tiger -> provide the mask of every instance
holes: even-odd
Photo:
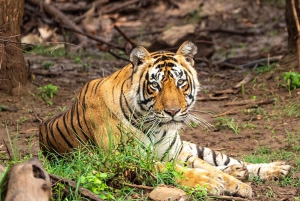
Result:
[[[85,143],[91,143],[103,149],[107,149],[110,142],[118,143],[122,135],[121,129],[129,130],[144,147],[151,147],[152,152],[158,157],[157,167],[161,171],[165,171],[164,162],[171,161],[176,161],[176,169],[182,173],[182,178],[177,180],[178,184],[190,187],[205,186],[210,194],[219,194],[226,193],[248,198],[252,197],[252,189],[250,185],[245,183],[250,173],[264,180],[269,180],[286,177],[292,167],[284,162],[278,162],[259,164],[250,164],[233,158],[212,149],[189,142],[180,139],[180,131],[191,122],[198,119],[190,112],[197,99],[197,94],[200,89],[200,85],[194,63],[194,57],[197,52],[197,47],[192,41],[186,41],[178,48],[177,52],[161,51],[149,53],[147,49],[141,46],[134,47],[129,56],[130,63],[123,68],[106,77],[93,80],[85,84],[71,108],[48,119],[40,124],[39,137],[41,150],[61,154],[69,152]]]

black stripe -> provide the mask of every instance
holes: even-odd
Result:
[[[70,122],[72,130],[76,136],[77,140],[78,138],[78,133],[74,125],[73,120],[75,118],[76,118],[74,114],[75,106],[75,104],[76,106],[78,101],[77,100],[73,106],[72,105],[71,111]]]
[[[58,125],[58,123],[56,123],[56,129],[60,135],[63,140],[65,141],[69,148],[72,148],[70,149],[74,148],[72,145],[65,136],[64,134],[60,129]]]
[[[196,145],[198,158],[202,159],[202,161],[204,156],[203,155],[204,148],[202,146],[200,150],[200,146]]]
[[[175,143],[177,138],[177,135],[176,135],[168,148],[163,155],[163,157],[161,158],[162,162],[167,155],[170,150]]]
[[[86,141],[90,138],[85,134],[85,132],[82,127],[81,125],[80,118],[80,114],[78,106],[80,105],[78,104],[80,103],[76,104],[76,112],[77,110],[76,114],[77,112],[76,118],[77,116],[77,121],[79,128],[80,132],[82,133],[86,140],[80,139],[82,138],[78,136],[78,138],[80,141],[81,142],[88,142]],[[77,134],[79,134],[78,132]]]
[[[167,132],[165,130],[161,138],[159,138],[161,139],[157,141],[154,145],[154,146],[160,143],[165,137]]]
[[[187,161],[194,155],[190,155],[186,158],[185,163],[189,162]]]
[[[261,167],[259,167],[258,170],[257,174],[260,178],[260,173]]]
[[[121,71],[120,69],[114,78],[114,80],[116,80],[121,72],[122,72],[123,69],[121,69]]]
[[[66,122],[66,118],[68,113],[65,113],[62,120],[63,122],[63,124],[65,128],[65,130],[67,130],[68,135],[71,136],[70,131],[69,133],[69,129]]]
[[[102,80],[99,80],[97,84],[94,84],[95,87],[96,85],[94,93],[95,95],[98,90],[98,88],[104,79],[100,79]]]
[[[49,124],[50,129],[49,129],[51,136],[54,141],[56,141],[59,139],[56,139],[56,137],[53,131],[54,131],[53,127],[54,129],[53,123],[54,125],[54,121],[51,121]],[[53,145],[50,139],[48,136],[47,143],[50,145],[51,149],[52,148],[56,150],[57,150],[57,149],[54,144]],[[47,129],[47,137],[48,135],[49,136],[49,133]],[[58,145],[58,143],[54,143],[57,145]]]
[[[92,134],[92,133],[89,126],[86,121],[86,107],[87,109],[86,100],[86,95],[84,95],[82,102],[82,114],[83,112],[82,116],[84,123],[88,130],[89,134],[89,136]],[[90,140],[90,137],[88,137],[89,138]]]
[[[230,160],[231,159],[227,156],[226,155],[227,158],[224,164],[225,165],[227,166],[229,164]]]
[[[214,165],[217,166],[218,166],[216,159],[216,154],[214,150],[211,150],[212,152]]]

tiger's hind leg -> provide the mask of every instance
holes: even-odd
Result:
[[[241,180],[247,180],[249,175],[256,176],[266,181],[276,179],[281,179],[287,176],[290,171],[291,167],[290,165],[287,165],[283,162],[264,163],[258,164],[249,164],[242,161],[237,160],[219,152],[211,149],[199,146],[195,144],[183,141],[183,150],[191,154],[191,155],[196,156],[201,159],[216,167],[217,169],[229,174]]]

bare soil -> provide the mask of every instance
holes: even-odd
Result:
[[[291,143],[288,139],[287,132],[299,135],[300,131],[299,118],[294,115],[288,116],[285,106],[292,102],[299,102],[300,90],[294,90],[290,95],[286,87],[279,84],[284,84],[282,73],[291,70],[295,67],[295,59],[287,58],[270,70],[263,73],[258,72],[264,68],[261,64],[254,71],[252,66],[248,68],[233,68],[221,62],[214,65],[207,65],[223,59],[227,56],[235,59],[227,60],[236,66],[270,56],[281,55],[285,54],[287,39],[284,17],[284,7],[266,3],[259,6],[251,1],[227,1],[226,5],[221,6],[221,10],[214,14],[202,19],[202,23],[206,24],[208,28],[216,28],[242,30],[245,26],[260,33],[254,35],[248,34],[227,33],[220,31],[210,32],[215,48],[213,57],[208,59],[197,59],[196,67],[202,88],[193,112],[211,123],[214,127],[207,131],[198,126],[182,130],[182,139],[189,141],[221,151],[231,156],[241,159],[247,155],[255,154],[259,148],[267,148],[270,152],[275,151],[279,152],[291,150]],[[95,78],[106,76],[124,66],[127,62],[112,59],[108,60],[101,56],[91,57],[88,51],[80,55],[82,63],[75,63],[75,59],[46,57],[25,53],[25,59],[31,62],[30,68],[36,77],[31,84],[22,87],[20,91],[16,90],[14,95],[0,94],[0,105],[3,109],[0,113],[0,161],[4,163],[13,156],[14,151],[23,156],[30,154],[36,156],[39,150],[38,141],[38,134],[39,118],[45,119],[70,106],[85,82]],[[295,196],[300,198],[300,188],[291,186],[280,187],[279,182],[259,183],[251,182],[254,192],[254,200],[296,200]],[[163,27],[167,24],[178,24],[178,18],[161,18],[161,22],[156,20],[163,14],[144,9],[139,15],[150,16],[146,18],[138,18],[142,23],[146,23],[150,27]],[[38,88],[50,83],[58,87],[58,91],[52,100],[53,104],[49,105],[42,100]],[[237,134],[226,126],[219,124],[222,118],[233,119],[238,126],[239,131]],[[242,87],[233,88],[251,72],[253,79]],[[254,104],[240,105],[226,105],[254,99]],[[51,61],[55,65],[45,70],[42,65],[46,61]],[[296,162],[288,159],[287,163],[297,168]],[[207,1],[215,4],[216,9],[220,6],[220,1]],[[145,41],[155,38],[155,34],[142,39]],[[13,151],[10,146],[9,138],[17,149]],[[293,179],[299,180],[299,173],[293,173]],[[300,146],[300,141],[296,140],[292,146]],[[43,72],[49,75],[44,76],[36,72]],[[124,32],[130,35],[130,28]],[[259,104],[259,101],[266,101],[265,104]],[[88,68],[84,68],[82,64],[87,64]]]

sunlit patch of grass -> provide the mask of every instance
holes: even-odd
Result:
[[[290,161],[295,159],[296,157],[297,159],[297,155],[296,153],[292,151],[280,150],[273,150],[269,148],[265,147],[261,147],[257,149],[253,154],[244,156],[244,161],[250,163],[267,163],[275,161]]]
[[[233,130],[235,134],[238,134],[240,131],[239,126],[237,122],[236,123],[234,118],[230,118],[230,119],[227,117],[217,117],[218,122],[217,123],[216,127],[220,127],[224,126],[229,128],[229,129]]]
[[[63,46],[51,45],[36,45],[38,46],[34,46],[30,51],[30,53],[34,53],[35,55],[39,55],[55,57],[62,57],[66,56],[66,53],[65,48],[61,47]]]
[[[146,152],[141,151],[141,145],[132,138],[130,137],[114,146],[111,146],[112,150],[103,150],[97,147],[84,145],[84,147],[76,150],[63,157],[57,157],[57,155],[49,153],[52,160],[48,160],[41,155],[40,158],[42,159],[46,169],[50,173],[55,174],[68,179],[76,181],[78,185],[83,186],[99,196],[100,199],[115,200],[119,197],[129,197],[134,194],[143,194],[143,190],[130,187],[128,187],[128,184],[135,184],[154,187],[160,184],[175,184],[175,179],[181,175],[175,171],[175,166],[173,162],[166,163],[167,172],[159,173],[156,169],[155,161],[157,161],[154,155],[151,151],[144,147],[142,149]],[[60,188],[59,186],[55,187],[55,191],[58,195],[62,195],[64,192],[57,192]],[[68,199],[74,199],[73,195],[67,195]]]
[[[284,112],[287,116],[292,117],[300,117],[300,100],[299,99],[291,101],[284,105]]]

